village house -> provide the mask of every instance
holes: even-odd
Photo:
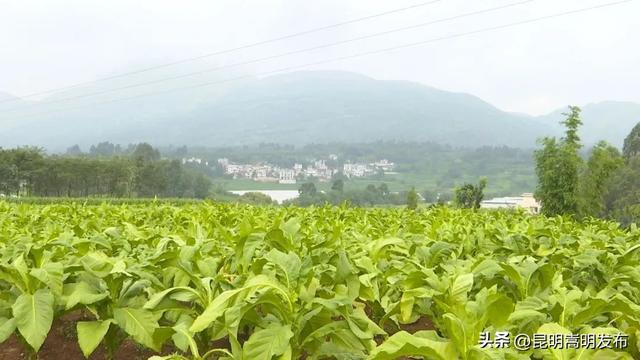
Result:
[[[521,208],[531,214],[539,214],[541,207],[540,203],[535,199],[532,193],[524,193],[518,197],[506,197],[494,198],[489,200],[485,200],[481,202],[481,208],[490,209],[512,209]]]
[[[314,160],[305,168],[301,163],[295,163],[292,168],[281,168],[267,163],[253,164],[234,164],[226,158],[221,158],[217,160],[218,164],[226,174],[233,175],[234,179],[241,178],[252,179],[256,181],[267,182],[277,182],[287,184],[293,184],[301,177],[315,178],[320,181],[331,181],[334,175],[340,172],[340,168],[330,167],[325,159]],[[370,164],[358,163],[347,163],[343,165],[342,171],[346,177],[364,177],[372,175],[381,170],[386,171],[391,170],[395,164],[385,159],[383,159]],[[192,161],[200,164],[202,160],[194,158]],[[331,159],[337,159],[336,155],[332,154]],[[191,159],[183,159],[183,162],[189,160]]]

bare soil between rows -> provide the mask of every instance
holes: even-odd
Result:
[[[49,333],[43,345],[38,353],[38,360],[85,360],[77,341],[76,326],[77,321],[93,320],[80,312],[73,312],[55,320]],[[147,349],[131,340],[126,339],[116,353],[115,360],[145,360],[154,355],[168,355],[176,352],[175,348],[167,347],[160,353]],[[12,336],[0,345],[0,360],[29,360],[28,353],[16,336]],[[431,330],[436,329],[430,319],[423,317],[413,324],[401,325],[399,329],[412,333],[423,330]],[[107,360],[107,351],[102,343],[89,358],[89,360]],[[223,340],[216,341],[215,347],[229,347],[228,342]],[[379,344],[383,339],[376,339]]]
[[[79,321],[92,320],[80,312],[73,312],[55,320],[49,333],[43,345],[38,353],[38,359],[43,360],[84,360],[85,358],[78,344],[76,329],[76,323]],[[157,353],[143,347],[130,340],[125,340],[115,355],[115,360],[145,360],[154,355],[167,355],[175,352],[175,349],[167,349],[161,353]],[[29,359],[29,354],[15,335],[13,335],[0,345],[0,360],[25,360]],[[107,353],[104,346],[100,345],[89,358],[91,360],[107,360]]]

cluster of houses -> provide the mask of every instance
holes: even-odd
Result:
[[[297,163],[290,168],[281,167],[267,163],[249,164],[237,164],[232,162],[226,158],[217,159],[218,164],[223,170],[225,174],[232,175],[234,179],[244,178],[262,182],[276,182],[284,184],[294,184],[301,179],[314,178],[320,181],[330,181],[333,176],[341,172],[345,176],[349,178],[362,177],[370,176],[380,172],[389,172],[393,170],[394,163],[385,159],[370,163],[345,163],[341,166],[331,166],[327,164],[327,160],[315,160],[303,167],[303,164]],[[328,158],[337,164],[337,156],[332,154]]]
[[[384,159],[371,163],[367,164],[361,163],[347,163],[343,164],[343,174],[349,178],[356,177],[365,177],[373,175],[381,171],[387,173],[393,171],[394,163]]]
[[[182,164],[195,164],[200,165],[209,166],[209,162],[200,158],[190,157],[192,158],[183,158],[182,160]]]
[[[267,163],[247,164],[237,164],[224,157],[217,160],[218,166],[222,168],[225,174],[232,175],[234,179],[249,179],[261,182],[269,182],[285,184],[294,184],[299,180],[313,178],[319,181],[330,181],[334,175],[341,172],[348,178],[359,178],[366,177],[381,173],[392,173],[394,168],[394,162],[384,159],[369,163],[356,163],[346,162],[339,166],[329,166],[326,160],[314,160],[306,166],[296,162],[291,168],[281,167]],[[541,205],[534,197],[532,193],[525,193],[519,196],[494,198],[482,201],[481,208],[490,209],[510,209],[521,208],[532,214],[540,214]],[[182,164],[196,164],[209,167],[209,162],[198,158],[191,157],[182,159]],[[329,157],[330,163],[337,164],[338,156],[331,153]]]

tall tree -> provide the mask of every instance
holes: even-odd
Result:
[[[414,187],[407,193],[407,208],[413,210],[417,209],[418,205],[418,195]]]
[[[344,181],[341,179],[337,179],[332,183],[331,190],[332,190],[340,192],[343,192],[344,188]]]
[[[579,173],[582,163],[578,152],[581,146],[578,130],[582,122],[580,118],[580,108],[573,106],[569,106],[570,113],[564,113],[566,119],[561,122],[565,127],[565,136],[558,141],[554,138],[543,138],[542,143],[542,149],[536,150],[534,156],[536,163],[536,172],[538,179],[538,183],[536,191],[536,198],[542,202],[542,213],[550,216],[570,214],[578,214],[578,195]]]
[[[628,136],[625,139],[623,147],[623,153],[625,160],[629,161],[632,158],[640,155],[640,123],[638,123],[632,130]]]
[[[462,208],[467,208],[478,209],[484,197],[484,190],[487,184],[487,179],[484,178],[479,181],[478,185],[467,183],[462,186],[455,189],[455,201],[456,205]]]
[[[313,182],[309,182],[302,184],[301,187],[300,186],[299,191],[300,196],[308,196],[312,197],[316,195],[317,191],[315,184]]]
[[[635,222],[640,222],[640,156],[632,157],[622,168],[617,171],[613,177],[605,195],[605,204],[608,217],[615,219],[626,225]]]
[[[15,167],[18,184],[17,195],[21,195],[22,194],[27,196],[31,195],[36,177],[42,168],[44,155],[44,149],[33,147],[22,147],[13,150],[13,163]]]
[[[115,153],[115,145],[107,141],[108,142],[103,142],[96,144],[98,145],[93,145],[90,147],[89,154],[93,156],[105,157],[109,157],[114,155]]]
[[[562,115],[566,116],[566,119],[560,122],[565,126],[565,136],[563,139],[564,144],[569,147],[573,148],[577,150],[581,147],[580,142],[580,138],[578,135],[578,131],[579,127],[583,124],[580,117],[581,109],[576,106],[569,106],[569,113],[563,113]]]
[[[0,149],[0,193],[7,195],[11,194],[16,193],[19,185],[17,174],[17,168],[14,163],[13,158],[13,152],[8,150],[4,150]]]
[[[134,152],[133,150],[132,156],[135,160],[139,161],[146,162],[156,161],[160,159],[160,154],[158,150],[153,148],[150,144],[146,143],[141,143],[136,146]]]
[[[608,217],[616,219],[625,225],[635,222],[640,222],[640,122],[632,130],[625,140],[623,150],[624,165],[619,168],[613,175],[611,180],[608,185],[604,201]]]
[[[66,149],[66,155],[75,156],[79,156],[83,154],[83,153],[79,145],[76,144]]]
[[[209,194],[212,184],[211,179],[206,176],[202,174],[196,174],[195,176],[193,185],[194,197],[202,199],[206,198]]]
[[[612,178],[616,173],[624,164],[623,158],[618,149],[602,141],[597,144],[593,149],[585,168],[581,176],[579,186],[579,215],[584,216],[601,217],[606,216],[606,210],[605,197]]]

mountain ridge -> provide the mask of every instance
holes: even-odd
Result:
[[[19,100],[20,98],[16,96],[9,93],[0,91],[0,101],[5,102],[16,100]]]
[[[41,119],[22,122],[0,133],[0,146],[9,146],[28,143],[59,150],[77,143],[84,146],[102,141],[124,143],[144,141],[159,145],[197,145],[202,146],[247,145],[265,142],[276,142],[295,145],[325,142],[368,142],[380,140],[426,141],[470,147],[491,146],[534,147],[539,137],[561,135],[562,108],[541,117],[507,112],[472,94],[442,90],[416,82],[403,80],[378,80],[362,74],[338,71],[302,71],[261,78],[249,79],[223,90],[204,89],[100,106],[100,111],[78,109],[63,113],[52,112]],[[625,136],[640,119],[640,104],[621,101],[604,101],[585,105],[583,109],[584,125],[581,132],[585,144],[590,145],[601,139],[620,147]],[[615,118],[618,126],[611,126],[611,118]],[[8,121],[11,125],[11,119],[2,117],[0,123]]]

